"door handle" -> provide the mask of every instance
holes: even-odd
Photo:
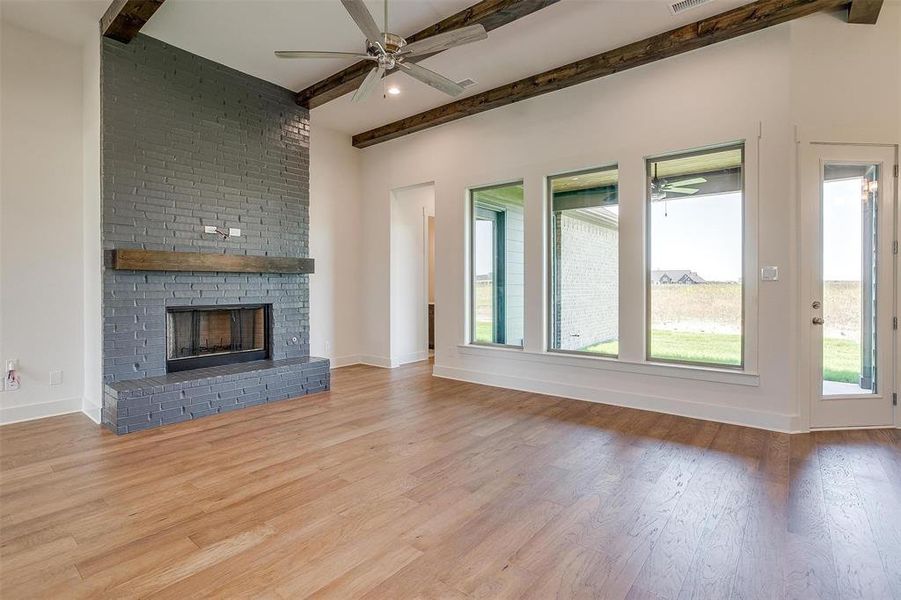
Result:
[[[815,325],[823,325],[825,322],[824,318],[820,317],[813,317],[811,322]]]

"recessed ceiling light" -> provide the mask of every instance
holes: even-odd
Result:
[[[401,91],[398,87],[394,86],[387,88],[387,93],[391,95],[399,95]]]

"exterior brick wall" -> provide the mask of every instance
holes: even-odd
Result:
[[[561,259],[559,263],[561,288],[557,316],[559,337],[559,350],[578,350],[597,343],[618,339],[618,230],[593,222],[565,215],[560,218],[557,240]]]

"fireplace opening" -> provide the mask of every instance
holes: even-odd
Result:
[[[237,306],[192,306],[167,308],[167,372],[174,372],[269,358],[270,322],[271,305],[241,305]]]

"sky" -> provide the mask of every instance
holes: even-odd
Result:
[[[825,182],[823,192],[823,242],[824,248],[823,259],[824,281],[861,281],[861,223],[862,219],[861,200],[862,177],[853,179]]]
[[[493,237],[493,222],[478,220],[475,230],[475,269],[476,275],[485,275],[493,272],[493,253],[492,249]]]
[[[697,272],[704,279],[710,281],[740,281],[742,277],[742,232],[741,193],[731,193],[698,197],[684,197],[651,203],[651,270],[689,270]]]

